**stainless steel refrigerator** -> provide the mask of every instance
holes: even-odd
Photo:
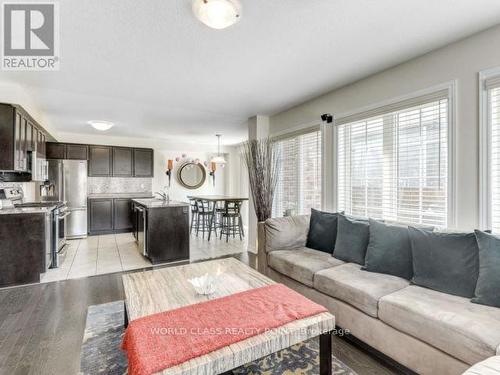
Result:
[[[50,199],[65,202],[69,213],[65,220],[65,234],[67,239],[76,238],[82,238],[87,236],[87,161],[77,160],[49,160],[49,183],[54,186],[54,196]]]

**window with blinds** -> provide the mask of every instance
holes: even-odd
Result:
[[[489,191],[490,196],[489,213],[490,228],[496,233],[500,232],[500,76],[486,81],[486,86],[488,102],[488,130],[489,153],[488,157]]]
[[[308,214],[312,208],[321,209],[321,132],[318,127],[303,134],[298,134],[277,140],[280,153],[281,163],[281,168],[275,195],[273,207],[273,217],[279,217],[284,216],[287,212],[291,214]]]
[[[338,210],[354,215],[407,223],[426,224],[441,227],[447,227],[448,211],[448,106],[447,90],[428,97],[375,110],[363,115],[338,121],[336,129],[337,147],[337,194]]]

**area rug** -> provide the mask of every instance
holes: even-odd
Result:
[[[120,347],[124,332],[123,310],[124,305],[122,300],[110,303],[92,306],[88,308],[86,325],[82,344],[80,373],[87,375],[103,374],[120,375],[127,373],[127,359]],[[311,375],[319,373],[319,357],[318,353],[319,347],[318,339],[311,339],[241,367],[232,372],[236,375]],[[333,356],[333,374],[344,375],[357,375],[350,368]]]

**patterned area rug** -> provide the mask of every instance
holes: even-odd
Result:
[[[88,307],[87,318],[81,353],[81,374],[90,375],[100,374],[121,375],[127,373],[127,358],[119,347],[124,333],[123,323],[123,300],[110,303]],[[319,373],[319,358],[318,353],[319,345],[317,339],[312,339],[243,366],[233,371],[234,375],[299,375],[311,375]],[[357,375],[349,368],[333,356],[333,374]]]

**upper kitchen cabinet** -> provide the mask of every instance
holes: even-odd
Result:
[[[88,175],[91,177],[107,177],[112,176],[112,147],[106,146],[102,146],[90,145],[89,148],[89,154]]]
[[[140,149],[136,148],[134,151],[134,177],[154,177],[154,153],[152,149]]]
[[[66,151],[66,145],[62,143],[48,142],[47,141],[46,148],[46,158],[49,159],[65,159]]]
[[[88,146],[80,144],[67,144],[63,143],[47,142],[47,159],[59,159],[82,160],[88,160]]]
[[[133,149],[129,148],[121,147],[113,147],[113,176],[118,177],[133,177]]]
[[[66,159],[77,160],[87,160],[88,158],[88,148],[90,148],[86,145],[76,144],[66,144]]]
[[[32,163],[34,158],[43,159],[45,156],[45,144],[46,134],[43,128],[33,120],[29,114],[20,106],[8,104],[0,104],[0,171],[31,172]]]

